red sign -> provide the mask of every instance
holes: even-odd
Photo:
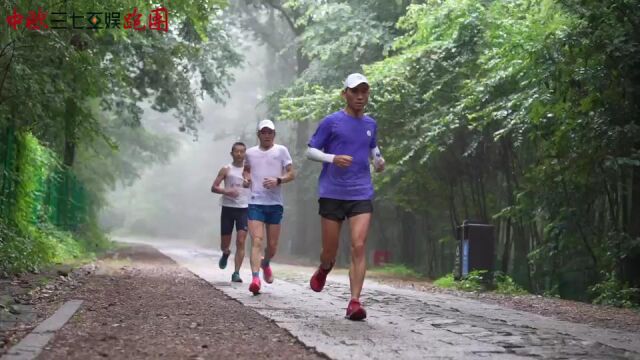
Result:
[[[10,28],[14,30],[20,30],[24,25],[24,29],[31,30],[62,29],[119,29],[122,22],[124,30],[132,29],[136,31],[152,30],[165,32],[169,32],[169,16],[167,8],[161,6],[151,10],[148,15],[139,12],[137,7],[134,7],[133,11],[126,13],[122,18],[120,12],[88,12],[83,15],[73,12],[69,14],[65,12],[51,12],[51,18],[48,11],[43,11],[40,7],[36,10],[29,10],[26,16],[21,14],[15,7],[12,13],[6,16],[5,19]],[[49,23],[45,22],[49,19]]]
[[[373,260],[374,266],[381,266],[390,263],[391,259],[391,252],[387,250],[374,250],[373,256]]]

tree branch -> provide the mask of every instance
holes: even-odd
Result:
[[[2,51],[0,51],[0,56],[1,58],[4,54],[7,48],[15,42],[15,39],[5,45],[2,49]]]
[[[14,57],[15,51],[11,51],[11,56],[5,68],[5,71],[2,80],[2,82],[0,82],[0,103],[2,103],[2,92],[7,75],[8,75],[9,69]]]
[[[266,0],[266,3],[270,5],[274,9],[279,11],[285,19],[291,28],[293,32],[297,35],[301,35],[301,32],[296,26],[294,22],[286,11],[280,4],[276,4],[273,0]]]
[[[261,22],[252,14],[247,13],[246,15],[250,18],[244,25],[248,27],[254,32],[260,35],[260,37],[266,44],[277,52],[282,48],[277,35],[276,36],[272,35],[274,33],[273,29]]]

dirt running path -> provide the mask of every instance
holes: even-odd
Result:
[[[216,358],[233,359],[265,359],[276,358],[299,359],[322,359],[322,356],[308,349],[285,331],[253,310],[242,305],[153,249],[145,246],[135,246],[114,253],[111,257],[99,262],[95,275],[88,277],[83,286],[67,294],[67,298],[82,299],[84,303],[78,312],[56,335],[37,359],[140,359],[157,358],[180,359]]]

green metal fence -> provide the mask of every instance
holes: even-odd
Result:
[[[71,168],[63,166],[56,160],[53,169],[47,175],[36,179],[26,179],[23,169],[30,164],[20,164],[18,154],[19,150],[28,151],[35,151],[43,149],[42,144],[37,144],[41,149],[31,149],[27,147],[22,147],[21,138],[13,128],[9,127],[1,130],[0,155],[0,215],[5,226],[16,226],[14,215],[17,210],[18,185],[22,181],[37,181],[35,193],[30,194],[32,200],[28,202],[30,208],[26,209],[30,215],[28,221],[33,226],[52,225],[61,230],[74,231],[87,222],[90,211],[87,190],[73,172]]]

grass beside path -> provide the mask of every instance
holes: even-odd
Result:
[[[386,264],[380,267],[375,267],[368,269],[367,274],[368,276],[377,277],[391,277],[404,279],[408,279],[425,280],[425,276],[410,268],[403,264],[397,264],[389,263],[391,264]]]

